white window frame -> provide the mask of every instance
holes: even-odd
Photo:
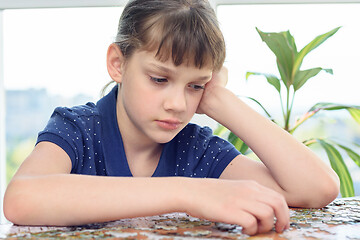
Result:
[[[91,7],[105,7],[124,6],[127,0],[33,0],[29,1],[19,0],[1,0],[0,5],[0,223],[6,223],[5,219],[3,215],[3,198],[6,186],[6,147],[5,138],[6,134],[5,121],[5,100],[4,76],[3,47],[3,10],[10,9],[48,8]],[[360,3],[360,0],[343,0],[345,1],[337,0],[209,0],[214,9],[219,5],[242,4],[246,5],[253,4],[316,4],[339,3]]]
[[[5,129],[5,98],[4,77],[3,48],[3,12],[4,11],[0,10],[0,199],[0,223],[3,223],[5,220],[3,214],[3,195],[5,190],[6,184],[6,151],[5,138],[6,134]]]

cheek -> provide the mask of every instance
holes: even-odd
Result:
[[[131,110],[139,113],[146,115],[149,113],[153,112],[153,108],[156,107],[156,100],[157,100],[153,93],[150,92],[145,90],[140,87],[137,87],[137,91],[130,91],[124,94],[128,95],[124,97],[128,100],[131,100],[127,102],[135,109]]]

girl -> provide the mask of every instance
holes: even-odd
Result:
[[[278,233],[290,227],[288,205],[295,207],[323,207],[338,195],[339,183],[337,175],[311,151],[286,132],[251,109],[226,88],[227,70],[222,66],[225,58],[225,45],[214,12],[206,0],[130,0],[124,10],[120,20],[116,42],[110,45],[107,54],[107,68],[110,76],[117,84],[107,95],[97,102],[71,108],[56,108],[44,131],[40,132],[35,148],[23,163],[7,188],[4,201],[5,216],[13,223],[25,225],[76,225],[173,212],[185,212],[193,216],[215,221],[241,225],[245,234],[265,233],[274,227]],[[225,126],[246,142],[263,162],[253,161],[242,155],[229,143],[211,134],[209,127],[202,128],[189,122],[196,112],[207,115]]]

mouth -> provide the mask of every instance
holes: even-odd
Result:
[[[166,130],[175,130],[179,128],[181,125],[183,123],[177,120],[170,119],[166,119],[164,120],[157,120],[156,122],[159,127]]]

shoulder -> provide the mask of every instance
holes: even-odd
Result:
[[[82,128],[87,125],[93,125],[93,121],[98,121],[99,116],[99,112],[95,104],[93,103],[87,103],[86,105],[82,105],[71,107],[72,108],[66,107],[57,107],[54,111],[52,115],[48,124],[54,123],[53,126],[57,126],[58,128],[61,127],[57,124],[61,123],[65,125],[70,123],[73,127],[77,126],[81,128]]]
[[[98,132],[100,128],[100,119],[98,109],[94,103],[87,103],[86,105],[82,105],[71,107],[57,107],[54,111],[44,131],[40,132],[40,135],[48,132],[62,136],[63,138],[70,137],[83,137],[95,132]]]
[[[95,104],[91,102],[90,102],[85,105],[81,105],[72,107],[71,108],[67,107],[57,107],[54,111],[53,115],[58,115],[64,118],[69,119],[74,119],[82,117],[87,117],[98,116],[99,114],[98,110]]]
[[[54,143],[62,148],[69,156],[72,162],[73,168],[81,167],[82,165],[79,166],[79,162],[84,165],[83,160],[87,156],[89,160],[93,158],[93,153],[97,152],[101,141],[101,127],[99,113],[95,104],[91,103],[87,103],[86,105],[77,106],[69,108],[67,107],[57,107],[54,111],[45,129],[39,133],[37,143],[45,141]]]

